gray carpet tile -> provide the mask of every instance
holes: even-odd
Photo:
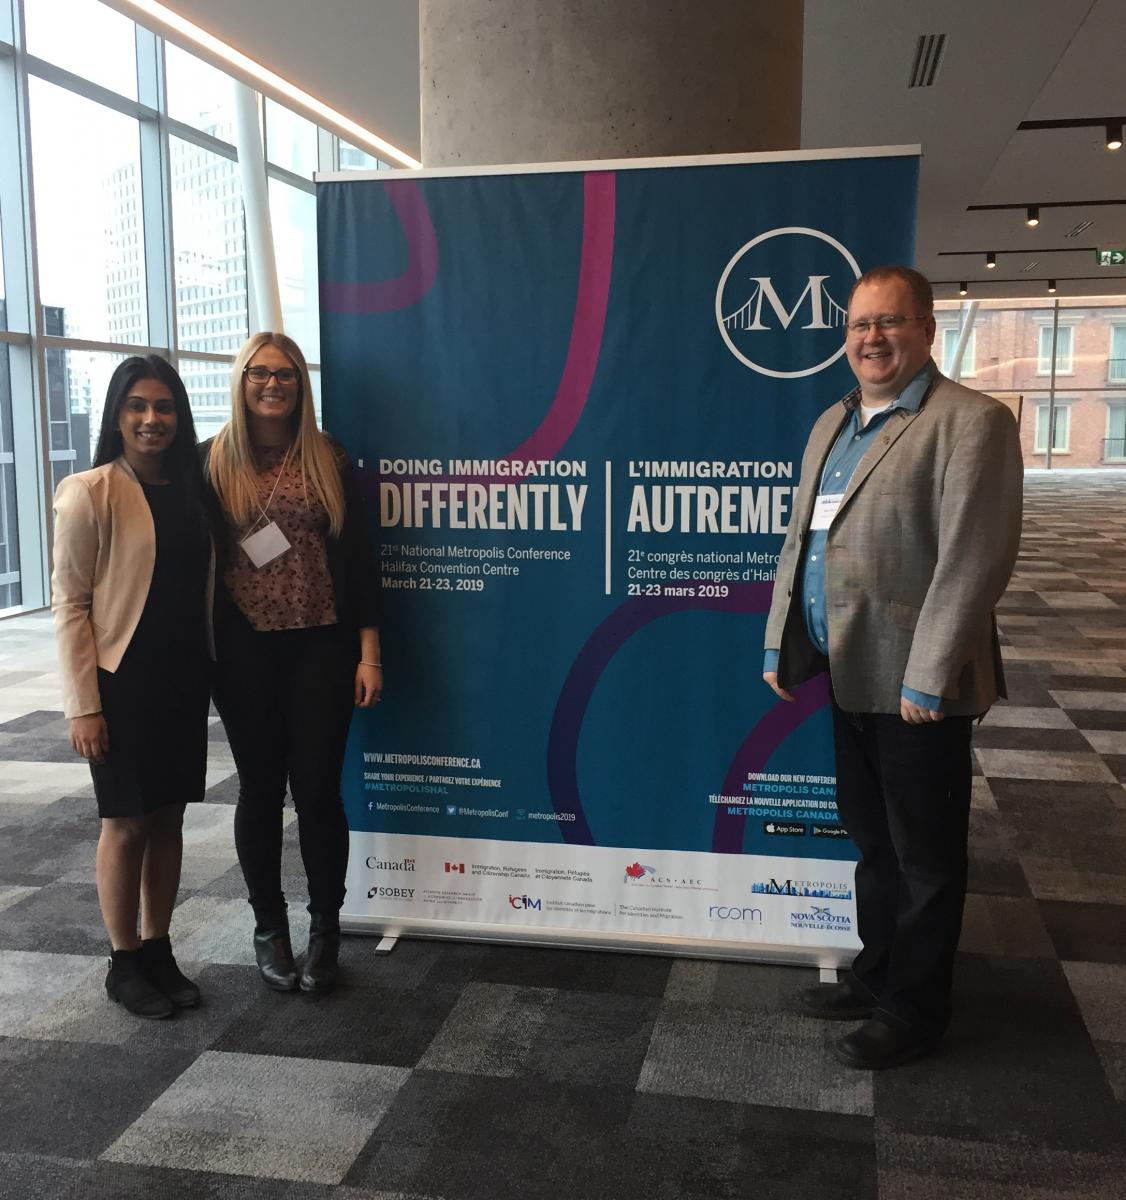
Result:
[[[396,1067],[205,1051],[101,1154],[108,1161],[326,1183],[340,1183],[410,1073]]]
[[[238,780],[220,722],[212,720],[206,800],[187,812],[184,878],[171,932],[181,965],[203,988],[203,1005],[164,1022],[138,1022],[104,996],[106,942],[92,880],[97,821],[88,770],[66,745],[48,617],[39,613],[0,624],[4,708],[0,751],[0,1197],[273,1200],[745,1200],[1103,1200],[1126,1192],[1126,520],[1120,475],[1028,476],[1022,557],[998,612],[1010,693],[976,731],[968,897],[950,1033],[934,1057],[876,1076],[837,1065],[829,1047],[848,1027],[798,1016],[795,994],[817,974],[779,966],[503,945],[402,940],[390,955],[376,955],[372,938],[345,936],[338,993],[318,1000],[265,990],[252,963],[251,916],[230,838]],[[283,875],[296,948],[306,939],[305,885],[293,810],[286,808]]]
[[[18,1151],[77,1158],[95,1158],[130,1125],[192,1064],[192,1052],[166,1048],[156,1055],[122,1046],[6,1037],[0,1039],[0,1137],[0,1151]]]

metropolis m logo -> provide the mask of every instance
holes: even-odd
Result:
[[[806,227],[783,227],[763,232],[744,245],[729,261],[718,283],[715,300],[716,321],[726,346],[739,361],[758,373],[782,380],[811,376],[832,365],[844,352],[844,327],[847,322],[847,295],[861,272],[855,258],[843,244],[824,232]]]

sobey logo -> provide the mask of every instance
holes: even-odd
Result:
[[[715,301],[716,319],[722,339],[737,359],[752,370],[774,378],[789,379],[813,375],[830,366],[844,353],[844,327],[847,321],[847,295],[861,272],[855,258],[843,244],[824,232],[806,227],[783,227],[764,232],[745,244],[729,261],[719,281]]]
[[[518,910],[533,910],[537,911],[541,910],[542,903],[539,898],[531,898],[525,895],[508,895],[508,901],[511,907]]]

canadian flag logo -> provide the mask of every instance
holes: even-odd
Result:
[[[446,860],[444,867],[446,873],[453,873],[464,874],[465,870],[464,863],[453,863]]]

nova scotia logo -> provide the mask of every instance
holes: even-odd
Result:
[[[844,327],[847,321],[847,295],[861,271],[854,257],[845,246],[824,232],[807,227],[783,227],[763,232],[744,245],[727,264],[716,289],[715,312],[720,335],[734,356],[753,371],[775,378],[788,379],[813,375],[830,366],[844,353]]]

